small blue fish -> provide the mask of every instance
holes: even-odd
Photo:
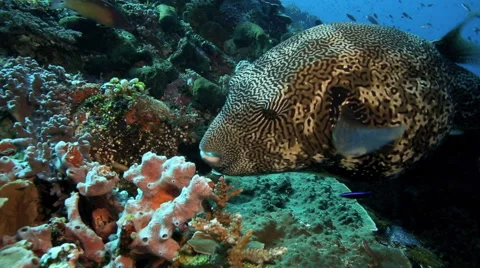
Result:
[[[373,194],[373,192],[369,191],[360,191],[358,192],[347,192],[340,194],[340,198],[341,197],[352,199],[355,199],[367,197]]]

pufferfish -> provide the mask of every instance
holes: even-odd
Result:
[[[460,34],[463,26],[479,14],[474,13],[439,40],[430,42],[412,34],[385,26],[354,23],[341,23],[323,24],[306,30],[277,45],[251,64],[237,71],[229,83],[229,92],[225,105],[209,126],[200,144],[200,155],[217,172],[229,175],[246,175],[312,168],[345,178],[379,179],[397,175],[421,159],[439,145],[451,129],[479,128],[480,124],[480,78],[456,63],[480,62],[480,48],[464,40]]]

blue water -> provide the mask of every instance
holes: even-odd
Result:
[[[468,12],[461,4],[464,3],[469,6],[472,10],[480,10],[480,1],[468,1],[446,0],[437,1],[397,0],[378,0],[374,1],[364,0],[349,0],[335,1],[331,0],[327,1],[317,0],[282,0],[283,5],[294,4],[302,10],[319,17],[324,23],[344,21],[351,21],[346,17],[346,13],[353,15],[359,22],[370,23],[366,18],[367,15],[377,14],[379,23],[383,25],[393,26],[405,31],[418,35],[426,39],[433,40],[441,38],[447,32],[454,27],[464,19]],[[475,33],[474,28],[480,28],[480,18],[473,21],[464,28],[463,35],[465,38],[469,38],[475,43],[480,45],[480,33]],[[480,66],[466,65],[465,67],[480,76]],[[412,19],[402,17],[402,12],[406,12]],[[421,28],[429,23],[431,24],[431,28]],[[421,7],[422,2],[426,7]],[[433,4],[430,8],[427,6]],[[391,15],[393,19],[389,17]]]

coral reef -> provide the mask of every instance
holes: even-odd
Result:
[[[167,60],[158,59],[153,61],[152,65],[144,65],[140,67],[134,67],[129,70],[128,75],[131,77],[138,77],[142,81],[149,85],[149,95],[155,98],[161,98],[164,94],[165,87],[177,77],[179,76],[178,71],[171,62]]]
[[[24,255],[25,260],[36,254],[34,267],[47,264],[51,266],[64,261],[80,265],[127,263],[133,264],[139,259],[154,262],[173,261],[177,251],[185,242],[172,235],[177,232],[186,236],[189,231],[185,223],[202,210],[201,202],[210,196],[212,191],[209,179],[195,175],[195,166],[179,156],[169,159],[165,156],[160,157],[151,151],[157,148],[157,152],[171,156],[175,154],[180,142],[188,143],[196,139],[189,134],[197,124],[196,117],[182,107],[175,106],[171,108],[165,102],[149,97],[146,85],[138,79],[129,80],[114,78],[105,84],[88,83],[79,75],[69,75],[63,68],[52,65],[42,69],[32,58],[16,58],[8,60],[0,73],[0,99],[4,121],[11,122],[11,134],[0,141],[1,197],[0,214],[9,220],[2,221],[1,231],[3,248],[0,254],[9,254],[14,249]],[[128,192],[138,187],[137,198],[128,200]],[[143,155],[143,163],[132,165]],[[27,241],[25,246],[14,246],[23,241]],[[122,181],[117,172],[124,172]],[[71,256],[64,253],[69,250],[73,250]],[[66,214],[61,210],[66,207]]]
[[[214,113],[219,111],[223,105],[226,98],[226,94],[221,87],[202,77],[198,77],[194,82],[192,90],[193,104],[192,102],[193,107],[197,108],[201,110],[208,110]]]
[[[117,163],[121,165],[128,165],[139,160],[142,154],[150,150],[169,156],[175,155],[180,143],[191,143],[197,140],[197,127],[204,125],[195,111],[177,108],[172,110],[163,102],[148,96],[147,86],[137,79],[127,80],[114,78],[109,82],[102,85],[87,82],[79,75],[70,75],[61,67],[50,65],[45,69],[40,67],[37,62],[29,58],[17,58],[6,61],[5,68],[0,71],[0,102],[2,110],[7,113],[13,126],[12,131],[16,136],[2,142],[7,157],[11,158],[15,151],[30,147],[22,160],[30,163],[21,171],[22,177],[41,173],[46,180],[54,180],[58,175],[52,172],[49,163],[52,158],[51,154],[54,150],[54,142],[62,141],[69,142],[77,142],[81,149],[84,157],[91,158],[106,164]],[[3,162],[16,162],[5,158]],[[16,168],[20,168],[18,163]]]
[[[81,63],[80,59],[79,50],[76,46],[77,40],[81,37],[81,33],[71,30],[66,29],[56,23],[55,19],[50,16],[45,4],[33,5],[21,1],[7,0],[0,3],[0,33],[2,37],[0,44],[0,50],[2,50],[8,55],[33,57],[42,63],[59,64],[66,66],[77,66]],[[70,62],[65,60],[70,58]]]
[[[140,77],[156,91],[155,97],[161,97],[162,87],[174,80],[189,67],[215,81],[228,70],[232,70],[234,64],[221,50],[222,44],[215,46],[207,41],[180,18],[179,10],[185,9],[185,4],[175,3],[175,6],[135,3],[119,3],[134,30],[130,32],[99,26],[93,21],[83,17],[71,16],[59,9],[52,9],[45,3],[30,3],[10,0],[0,3],[0,22],[4,22],[0,28],[3,38],[0,44],[0,51],[9,56],[30,56],[41,64],[54,64],[62,66],[71,72],[80,71],[85,74],[110,78],[118,76]],[[192,62],[179,60],[177,55],[194,56],[199,60]],[[149,68],[148,80],[138,74],[138,69],[144,67]],[[169,62],[171,67],[164,69],[165,62]],[[176,56],[170,57],[174,51]],[[199,63],[204,63],[197,69]]]
[[[291,17],[292,21],[293,21],[291,25],[295,30],[295,32],[297,32],[313,27],[317,25],[322,24],[322,21],[316,16],[312,15],[307,12],[301,10],[294,4],[290,4],[285,7],[285,14]]]
[[[194,136],[188,133],[194,132],[195,120],[192,115],[187,121],[184,116],[172,110],[163,102],[144,94],[144,84],[135,79],[129,81],[113,78],[100,88],[101,92],[85,100],[79,109],[79,113],[83,115],[82,127],[78,133],[95,133],[90,140],[92,145],[91,154],[98,162],[128,166],[139,160],[142,154],[151,151],[170,156],[176,155],[179,144],[183,142],[188,143],[193,141]]]
[[[402,261],[395,267],[411,267],[401,249],[380,244],[376,241],[375,232],[377,228],[365,209],[355,200],[345,199],[339,196],[341,193],[350,191],[345,185],[332,178],[305,173],[293,173],[286,173],[256,176],[226,177],[230,185],[243,189],[242,193],[231,200],[227,208],[233,213],[240,213],[243,219],[242,224],[244,228],[253,230],[253,235],[269,247],[283,246],[288,248],[288,252],[277,261],[275,267],[368,267],[377,261],[386,264],[394,257]],[[368,243],[378,260],[373,259],[364,248],[364,240]]]
[[[226,53],[233,56],[237,59],[242,59],[253,60],[257,58],[263,54],[269,49],[273,47],[273,45],[269,37],[259,25],[249,22],[244,22],[237,25],[234,31],[233,38],[226,41],[224,47]]]
[[[8,0],[0,2],[0,49],[2,68],[0,72],[0,219],[0,267],[132,267],[165,266],[190,267],[320,267],[365,267],[384,266],[407,267],[413,262],[426,266],[439,267],[445,265],[421,243],[392,227],[383,233],[389,239],[381,239],[365,210],[354,200],[340,199],[337,194],[350,190],[332,178],[297,173],[222,179],[215,183],[195,172],[204,173],[199,166],[185,160],[198,160],[198,141],[206,127],[224,103],[229,79],[235,68],[249,68],[245,60],[253,61],[274,45],[301,30],[322,23],[319,19],[291,6],[284,9],[279,0],[214,0],[118,1],[117,4],[133,27],[127,31],[98,25],[90,19],[71,15],[67,9],[52,9],[45,0]],[[468,243],[452,242],[466,253]],[[470,226],[459,220],[457,226]],[[463,229],[454,234],[466,234]]]
[[[150,152],[144,155],[141,164],[134,164],[124,173],[123,178],[138,187],[137,197],[126,200],[119,191],[106,186],[110,191],[102,194],[103,198],[113,199],[115,210],[108,209],[89,194],[82,197],[81,183],[76,184],[79,192],[72,192],[69,198],[65,199],[65,206],[67,210],[66,219],[53,217],[46,223],[35,226],[33,221],[37,218],[36,206],[24,209],[26,213],[31,212],[28,220],[7,227],[15,227],[18,231],[10,228],[2,232],[2,237],[0,254],[15,256],[10,251],[15,249],[18,254],[23,254],[27,260],[36,254],[40,259],[36,258],[32,267],[38,267],[39,263],[53,265],[67,261],[73,265],[105,264],[128,263],[134,265],[136,261],[148,258],[153,262],[173,261],[177,254],[177,250],[186,242],[189,227],[185,223],[202,210],[202,201],[211,196],[213,190],[210,179],[195,175],[195,165],[180,157],[167,158]],[[65,161],[59,168],[75,177],[81,171],[68,169],[82,168],[83,160],[75,153],[69,154],[62,151],[60,162]],[[86,205],[92,206],[92,223],[83,215]],[[1,209],[7,209],[11,200],[19,201],[10,195],[2,195],[9,200],[1,204]],[[75,148],[64,142],[59,142],[55,149]],[[183,233],[184,239],[174,236],[174,232]],[[7,183],[2,189],[12,188],[13,183]],[[39,198],[27,191],[35,201]],[[19,217],[18,211],[10,210]],[[112,218],[118,218],[116,225]],[[119,215],[110,215],[116,211]],[[108,238],[116,232],[118,234]],[[22,185],[22,190],[27,186]],[[26,185],[31,184],[27,180]],[[71,250],[71,254],[65,254]]]
[[[242,217],[239,213],[231,214],[226,212],[225,208],[229,199],[239,194],[243,191],[239,189],[232,191],[233,187],[229,187],[222,176],[215,186],[214,193],[212,198],[215,203],[213,210],[206,214],[206,218],[197,217],[190,223],[197,231],[193,237],[187,242],[188,246],[184,248],[182,252],[188,253],[190,246],[196,253],[210,254],[214,254],[210,265],[217,266],[227,263],[233,268],[244,267],[244,264],[251,263],[261,265],[274,262],[273,260],[286,253],[287,249],[284,247],[272,248],[267,250],[263,249],[263,245],[259,246],[251,241],[253,231],[242,232]],[[180,266],[192,261],[187,256],[181,256],[177,260]],[[219,250],[215,250],[218,246]],[[253,243],[257,246],[252,246]]]
[[[280,1],[270,0],[269,1],[263,0],[252,0],[244,1],[226,0],[222,2],[220,10],[225,17],[225,22],[233,28],[237,25],[244,22],[252,22],[257,24],[267,32],[267,34],[279,41],[281,35],[287,31],[287,26],[291,23],[291,19],[283,13],[284,9]]]
[[[12,235],[19,229],[24,226],[32,225],[37,217],[38,215],[38,209],[39,195],[37,190],[33,183],[23,180],[15,180],[0,187],[0,200],[2,200],[0,207],[0,217],[2,220],[0,223],[0,238],[4,235]]]
[[[33,268],[39,266],[40,260],[35,256],[33,252],[29,250],[31,246],[28,242],[22,241],[15,244],[0,249],[0,265],[3,267],[12,267]]]
[[[110,242],[109,248],[116,244],[121,248],[128,247],[133,255],[150,254],[172,261],[180,245],[172,237],[175,228],[182,230],[186,229],[185,223],[202,209],[201,204],[202,200],[210,196],[212,190],[207,179],[194,174],[195,170],[194,164],[186,162],[183,157],[175,157],[167,160],[166,157],[160,157],[152,153],[147,153],[143,156],[141,165],[136,164],[124,173],[124,178],[137,186],[140,192],[134,200],[130,200],[126,203],[124,213],[117,222],[117,226],[122,226],[117,233],[118,239]],[[123,226],[132,225],[131,233],[137,233],[129,238],[127,244],[122,239]],[[121,254],[121,252],[114,252],[113,255]]]
[[[173,32],[177,31],[180,26],[179,19],[178,19],[176,10],[174,7],[162,4],[160,4],[157,8],[158,15],[159,17],[159,21],[160,25],[164,31],[173,31]]]

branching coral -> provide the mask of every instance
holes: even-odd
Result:
[[[77,54],[78,50],[75,46],[77,41],[82,35],[80,32],[66,29],[59,25],[52,14],[52,10],[48,8],[48,2],[41,5],[30,5],[26,3],[20,3],[28,1],[8,1],[0,1],[0,33],[2,36],[2,41],[0,48],[4,49],[11,55],[17,55],[34,57],[43,63],[57,64],[61,63],[65,65],[74,66],[79,66],[81,61],[71,60],[75,58],[79,58]]]
[[[233,190],[233,187],[227,185],[225,179],[221,177],[215,187],[212,199],[215,203],[212,213],[206,213],[206,218],[197,217],[190,223],[197,231],[194,241],[187,242],[196,252],[203,253],[207,252],[214,253],[204,247],[212,247],[212,243],[207,241],[215,241],[220,249],[216,254],[227,254],[226,260],[232,268],[243,267],[246,262],[258,264],[272,263],[274,259],[284,254],[288,250],[283,247],[268,249],[263,249],[263,245],[259,247],[252,247],[248,245],[251,241],[253,230],[242,233],[242,217],[239,213],[232,214],[228,213],[224,209],[229,199],[241,193],[242,189]],[[180,266],[185,259],[179,258],[177,264]],[[204,235],[198,235],[199,232]],[[201,243],[195,243],[201,240]]]
[[[47,121],[54,115],[69,115],[71,106],[67,104],[68,96],[68,92],[73,86],[69,83],[79,77],[66,74],[64,68],[57,66],[50,66],[45,69],[41,67],[38,63],[30,58],[25,58],[19,57],[17,58],[8,60],[0,71],[0,98],[1,110],[7,111],[18,122],[25,124],[27,116],[38,128],[40,123]]]
[[[13,181],[17,178],[17,173],[24,169],[24,165],[22,164],[18,161],[7,156],[4,156],[0,158],[0,186],[2,186],[7,183]]]

